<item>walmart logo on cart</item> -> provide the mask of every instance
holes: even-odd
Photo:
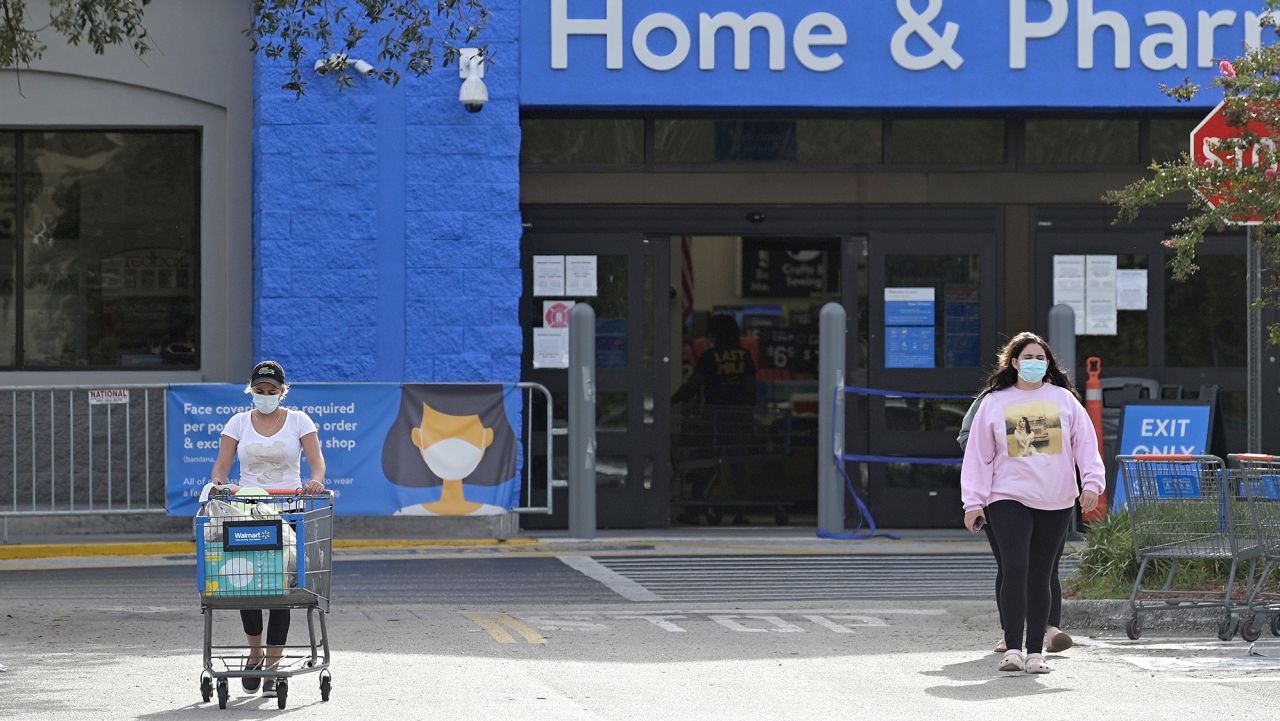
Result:
[[[238,543],[253,542],[257,541],[264,542],[274,542],[275,538],[275,534],[273,529],[265,528],[251,531],[247,530],[232,530],[232,543]]]

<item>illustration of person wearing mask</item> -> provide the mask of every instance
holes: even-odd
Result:
[[[497,486],[515,477],[514,435],[508,431],[505,438],[496,430],[508,425],[500,396],[495,403],[477,402],[473,393],[468,404],[474,408],[485,406],[481,413],[447,413],[438,406],[457,411],[466,398],[438,397],[446,391],[432,390],[437,397],[415,398],[413,406],[421,409],[421,416],[414,413],[407,417],[402,405],[401,421],[409,420],[413,424],[406,434],[404,424],[393,427],[384,454],[384,465],[392,482],[407,486],[441,486],[439,500],[406,505],[397,510],[397,515],[485,515],[507,513],[503,506],[467,499],[464,484],[475,486]],[[400,459],[400,473],[387,466],[388,453]],[[495,410],[502,413],[500,418],[485,418],[481,414],[496,415]],[[405,458],[410,452],[414,458],[411,462]]]

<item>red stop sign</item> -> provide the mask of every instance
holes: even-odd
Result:
[[[1218,104],[1197,126],[1190,134],[1190,153],[1193,163],[1203,167],[1244,168],[1254,166],[1266,166],[1277,168],[1280,158],[1277,154],[1277,144],[1273,130],[1257,122],[1250,123],[1248,129],[1259,138],[1252,147],[1234,148],[1223,145],[1224,141],[1244,137],[1244,128],[1229,125],[1224,113],[1225,101]],[[1212,206],[1217,207],[1229,194],[1230,186],[1225,182],[1222,187],[1212,192],[1202,189],[1199,194]],[[1252,225],[1261,222],[1261,218],[1252,217],[1236,221]]]

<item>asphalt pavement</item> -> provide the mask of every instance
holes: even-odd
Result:
[[[189,554],[32,559],[3,561],[0,572],[0,664],[0,719],[247,719],[296,715],[311,719],[627,719],[1001,718],[1019,716],[1118,720],[1186,717],[1267,718],[1280,677],[1280,642],[1268,636],[1256,644],[1217,641],[1212,634],[1155,628],[1142,641],[1128,641],[1119,631],[1072,628],[1078,645],[1050,659],[1056,670],[1048,676],[998,673],[992,647],[999,633],[982,555],[946,544],[933,553],[836,554],[829,545],[773,538],[769,554],[741,535],[730,538],[607,538],[587,543],[554,541],[522,546],[348,548],[333,565],[332,612],[327,618],[332,647],[332,696],[322,702],[316,673],[293,678],[286,710],[230,681],[228,710],[200,700],[202,617]],[[214,645],[242,644],[237,613],[213,611]],[[308,639],[305,613],[294,610],[291,644]],[[824,598],[812,595],[825,584],[837,590]]]

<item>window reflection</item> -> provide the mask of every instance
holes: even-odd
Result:
[[[1173,280],[1171,270],[1166,270],[1167,295],[1165,334],[1166,365],[1170,367],[1242,367],[1246,365],[1246,313],[1245,260],[1239,255],[1208,255],[1200,252],[1196,261],[1200,268],[1193,276],[1185,281]]]
[[[9,366],[15,364],[16,339],[15,324],[16,300],[17,198],[17,135],[13,133],[0,133],[0,365]]]
[[[197,229],[198,137],[195,132],[52,132],[23,134],[21,164],[23,175],[21,267],[22,275],[22,357],[14,360],[25,367],[144,367],[166,365],[190,367],[197,365],[198,233]]]

